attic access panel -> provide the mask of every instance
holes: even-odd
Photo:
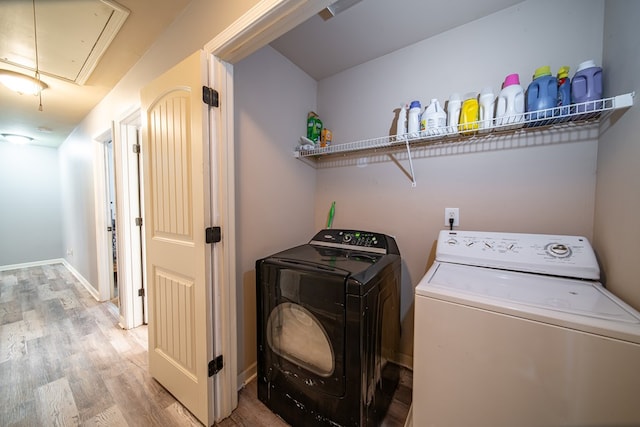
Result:
[[[102,56],[124,23],[129,14],[128,10],[110,0],[35,0],[39,67],[41,73],[79,84],[84,84]],[[35,55],[33,1],[10,0],[0,3],[0,61],[32,71],[36,68]]]

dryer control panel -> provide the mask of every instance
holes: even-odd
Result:
[[[587,279],[598,280],[600,275],[598,263],[589,241],[585,237],[577,236],[533,234],[442,230],[439,235],[435,260],[477,266],[496,268],[514,271],[529,272]]]
[[[313,245],[343,249],[356,250],[381,254],[400,254],[395,241],[392,237],[379,233],[356,230],[332,229],[326,229],[320,231],[313,237],[309,243]]]

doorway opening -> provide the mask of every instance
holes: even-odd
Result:
[[[147,323],[147,316],[146,275],[144,271],[145,247],[144,248],[143,221],[144,215],[142,203],[144,192],[141,179],[142,169],[142,154],[140,148],[140,136],[141,122],[140,109],[137,108],[126,114],[114,124],[114,144],[113,148],[115,169],[115,186],[117,193],[117,204],[116,215],[118,219],[117,226],[118,289],[120,305],[119,309],[121,326],[126,329],[131,329]]]
[[[96,237],[99,284],[99,300],[105,302],[111,313],[118,319],[120,327],[124,329],[131,329],[146,323],[145,314],[146,310],[145,279],[143,272],[144,248],[142,236],[142,220],[143,214],[140,201],[143,190],[140,185],[140,154],[139,145],[140,117],[139,108],[115,123],[110,129],[94,139],[96,142],[94,184],[95,191]]]
[[[108,215],[108,223],[107,230],[110,235],[109,241],[110,243],[109,263],[111,267],[109,286],[109,300],[119,311],[120,303],[118,284],[118,268],[117,245],[116,218],[117,220],[116,207],[115,172],[114,159],[113,141],[110,140],[105,143],[105,156],[107,192],[106,191],[107,200],[106,200]]]

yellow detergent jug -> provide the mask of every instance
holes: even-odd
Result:
[[[460,113],[459,128],[460,132],[465,135],[472,135],[478,130],[478,120],[479,106],[476,93],[467,93],[464,97]]]

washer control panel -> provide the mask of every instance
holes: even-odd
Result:
[[[310,242],[310,244],[327,247],[331,247],[335,248],[357,250],[382,254],[393,253],[398,250],[392,238],[383,234],[379,233],[355,230],[325,229],[316,234]]]
[[[442,230],[439,235],[435,260],[477,266],[497,268],[515,271],[529,272],[597,280],[600,274],[596,256],[587,238],[578,236],[530,234],[466,231],[454,231]]]

